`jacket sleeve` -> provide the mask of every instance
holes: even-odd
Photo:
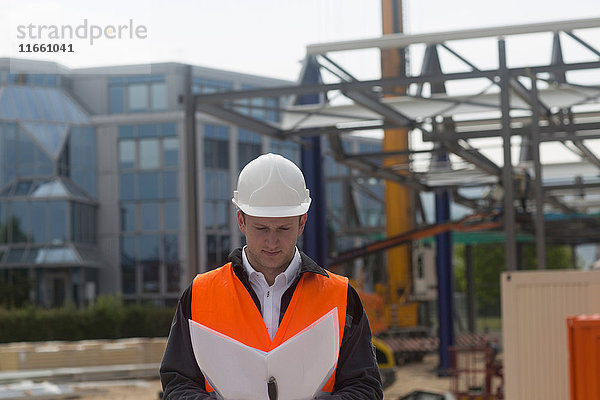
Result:
[[[206,391],[204,377],[196,362],[191,344],[188,321],[191,317],[191,284],[180,298],[171,327],[170,332],[160,368],[160,376],[163,389],[163,400],[198,400],[215,398]]]
[[[346,322],[336,370],[335,391],[329,395],[319,397],[319,399],[336,400],[348,400],[352,399],[377,400],[383,399],[382,383],[375,355],[375,350],[371,341],[371,332],[367,317],[357,292],[349,284],[348,291],[348,298]]]

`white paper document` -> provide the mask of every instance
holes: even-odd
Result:
[[[196,361],[208,381],[221,397],[226,400],[253,400],[268,399],[267,383],[271,377],[275,377],[277,384],[278,400],[301,400],[312,399],[331,377],[336,365],[339,348],[339,330],[337,308],[334,308],[310,326],[269,352],[260,351],[193,321],[189,320],[191,339]]]

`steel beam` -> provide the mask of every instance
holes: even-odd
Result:
[[[278,87],[205,94],[195,95],[197,104],[220,103],[241,99],[260,97],[277,97],[290,95],[307,94],[337,90],[341,91],[356,90],[370,90],[375,87],[408,86],[412,84],[426,83],[483,78],[493,79],[499,74],[497,69],[488,70],[448,73],[437,76],[396,77],[352,82],[343,82],[327,84],[317,84],[291,85]],[[536,74],[569,71],[596,69],[600,68],[600,61],[591,61],[589,62],[570,63],[563,65],[552,65],[529,67],[523,67],[508,69],[511,76],[527,76],[532,73]]]
[[[464,147],[455,141],[443,140],[442,142],[447,149],[453,153],[459,156],[465,160],[473,164],[482,170],[494,175],[499,176],[501,175],[501,168],[499,167],[492,161],[476,150],[468,149]]]
[[[307,45],[307,54],[312,55],[341,51],[375,48],[383,49],[396,48],[403,48],[415,44],[437,44],[449,41],[493,37],[503,37],[511,35],[515,35],[553,31],[570,31],[576,29],[595,28],[600,26],[600,18],[568,20],[548,22],[533,24],[527,24],[453,31],[407,35],[403,34],[389,34],[376,38],[334,42]]]
[[[196,104],[196,110],[213,116],[238,126],[241,126],[251,131],[281,140],[285,139],[285,137],[280,130],[266,123],[232,110],[210,104]]]
[[[535,200],[535,237],[536,245],[537,269],[546,269],[546,255],[544,213],[544,195],[542,185],[542,171],[540,158],[539,139],[539,105],[536,99],[538,98],[537,87],[537,81],[534,75],[531,80],[532,84],[531,95],[532,112],[531,131],[531,153],[534,166],[535,176],[534,184]]]
[[[574,138],[582,140],[600,138],[600,122],[583,123],[573,124],[569,129],[578,133],[574,136],[572,132],[566,132],[565,127],[551,125],[539,126],[540,137],[540,142],[565,141],[572,141]],[[431,141],[450,140],[460,140],[488,138],[503,136],[504,128],[502,129],[493,129],[489,130],[464,132],[448,131],[441,133],[423,132],[423,141],[427,142]],[[509,128],[510,136],[523,136],[528,134],[529,130],[529,125],[517,128]]]
[[[500,66],[500,91],[502,118],[502,131],[504,162],[502,170],[502,184],[504,191],[504,204],[503,211],[505,242],[505,256],[506,270],[511,271],[516,269],[517,262],[516,257],[516,235],[514,201],[514,191],[511,152],[510,109],[510,73],[507,68],[506,61],[506,48],[504,39],[498,40],[498,46]]]

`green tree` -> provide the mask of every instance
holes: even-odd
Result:
[[[477,305],[478,316],[500,316],[500,274],[505,271],[504,243],[482,244],[472,245],[474,291]],[[572,255],[570,246],[552,245],[546,247],[547,269],[563,269],[572,268]],[[459,292],[466,292],[466,271],[464,255],[465,245],[454,245],[454,264],[455,290]],[[535,245],[528,243],[523,243],[523,269],[532,270],[537,268],[537,263]]]

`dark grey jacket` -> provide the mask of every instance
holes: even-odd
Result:
[[[334,393],[321,398],[334,399],[364,399],[375,400],[383,398],[382,385],[371,339],[371,331],[361,302],[355,290],[349,285],[347,302],[346,321],[336,371]],[[206,392],[204,377],[195,360],[191,344],[188,323],[191,318],[191,307],[192,287],[190,284],[181,297],[174,318],[160,369],[160,375],[164,393],[163,400],[189,400],[212,399],[215,398]],[[236,249],[229,256],[235,273],[251,295],[258,309],[261,310],[259,299],[251,287],[246,273],[242,265],[241,249]],[[305,273],[314,273],[328,276],[327,271],[319,266],[305,254],[301,252],[301,264],[299,276]],[[286,310],[298,283],[297,279],[284,294],[281,301],[280,322]]]

